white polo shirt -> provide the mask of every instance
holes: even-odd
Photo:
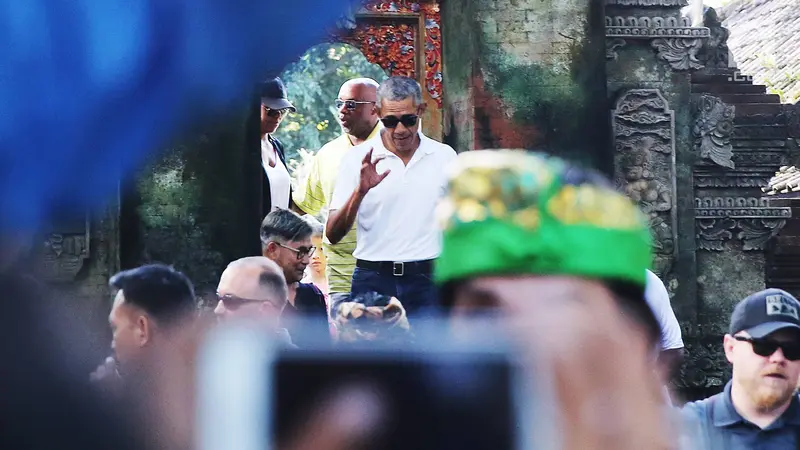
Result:
[[[379,174],[388,169],[392,172],[365,196],[358,211],[357,220],[357,244],[353,255],[358,259],[377,262],[384,261],[406,262],[432,259],[438,257],[441,251],[441,231],[436,221],[435,212],[439,200],[445,194],[447,185],[445,173],[446,167],[456,156],[456,152],[449,146],[428,138],[420,132],[420,145],[407,166],[395,155],[385,148],[380,135],[348,151],[342,161],[330,206],[331,211],[341,209],[358,186],[362,161],[369,150],[373,148],[373,159],[386,155],[376,166]]]

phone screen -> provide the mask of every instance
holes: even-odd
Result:
[[[338,388],[346,385],[367,383],[376,389],[389,414],[387,423],[367,448],[399,450],[455,449],[462,450],[510,450],[515,448],[517,424],[513,406],[513,365],[502,356],[477,353],[448,357],[415,354],[365,358],[361,355],[344,353],[332,356],[313,352],[285,352],[280,355],[274,366],[272,392],[272,442],[282,442],[309,418],[312,409]]]

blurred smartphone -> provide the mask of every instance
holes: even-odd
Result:
[[[252,329],[240,328],[221,331],[208,342],[201,357],[198,420],[200,448],[204,450],[239,449],[280,449],[283,443],[306,423],[314,410],[339,389],[352,386],[365,386],[377,394],[387,414],[385,426],[378,428],[367,446],[358,448],[396,450],[504,450],[556,448],[551,413],[544,398],[541,384],[537,386],[515,360],[513,349],[497,342],[487,345],[458,343],[436,332],[418,338],[417,343],[399,349],[378,344],[348,349],[282,349],[274,346],[269,339]]]

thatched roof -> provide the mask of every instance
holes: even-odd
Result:
[[[781,95],[783,103],[794,103],[800,100],[800,0],[734,0],[720,8],[716,8],[725,27],[731,32],[728,43],[738,67],[743,75],[752,75],[754,83],[768,86],[772,92]]]

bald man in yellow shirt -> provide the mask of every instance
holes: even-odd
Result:
[[[332,197],[341,160],[351,148],[377,136],[381,127],[376,108],[378,82],[368,78],[350,79],[342,85],[335,103],[344,134],[324,145],[313,158],[304,187],[293,193],[293,200],[297,208],[310,215],[327,217],[329,203]],[[355,267],[355,259],[352,255],[356,245],[356,224],[338,244],[330,244],[326,237],[323,243],[327,258],[327,274],[331,304],[335,305],[341,296],[335,294],[346,294],[350,292],[352,275]]]

